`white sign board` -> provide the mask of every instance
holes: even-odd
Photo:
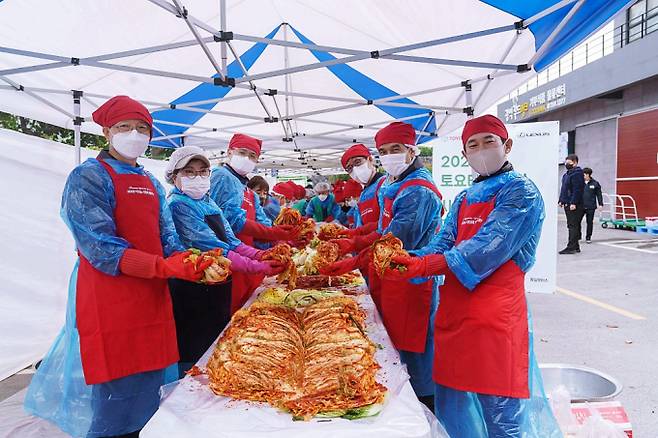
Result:
[[[546,215],[543,225],[542,234],[537,250],[537,259],[535,265],[526,275],[526,288],[527,292],[554,293],[556,289],[557,247],[557,214],[558,184],[558,169],[556,165],[560,143],[559,122],[539,122],[531,123],[506,125],[513,142],[513,147],[509,158],[516,171],[524,174],[536,184],[544,200]],[[443,196],[446,212],[451,206],[456,196],[473,182],[474,176],[467,162],[461,155],[462,147],[461,138],[458,134],[440,138],[433,142],[433,178]]]

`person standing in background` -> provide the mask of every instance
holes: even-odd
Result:
[[[585,185],[584,187],[583,198],[584,213],[586,220],[586,242],[591,244],[591,238],[593,230],[593,221],[597,205],[602,207],[603,203],[602,192],[600,183],[591,177],[593,172],[591,168],[587,167],[583,169]]]
[[[309,201],[306,207],[305,216],[312,218],[317,222],[332,222],[338,219],[342,210],[336,202],[333,194],[330,193],[331,187],[329,183],[325,182],[320,182],[315,185],[315,190],[316,196]]]
[[[567,171],[563,176],[559,199],[559,206],[564,208],[565,213],[567,220],[568,236],[568,244],[559,254],[574,254],[580,252],[579,240],[582,238],[581,229],[581,224],[584,213],[583,202],[583,195],[585,183],[582,169],[578,165],[578,156],[574,154],[569,154],[565,160],[565,166]]]
[[[259,198],[262,207],[267,217],[272,221],[278,216],[281,207],[279,201],[269,193],[270,189],[269,184],[266,179],[259,175],[256,175],[249,180],[247,187],[256,193]]]

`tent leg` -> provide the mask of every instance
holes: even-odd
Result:
[[[227,46],[225,41],[220,43],[221,65],[222,75],[227,76]],[[220,0],[220,31],[227,31],[226,0]]]
[[[74,135],[75,157],[75,163],[77,167],[81,162],[81,124],[83,120],[80,116],[81,112],[80,105],[83,92],[78,90],[73,90],[73,111],[74,117],[73,121],[74,125]]]

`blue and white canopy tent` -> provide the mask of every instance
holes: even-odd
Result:
[[[299,172],[336,171],[341,152],[354,141],[371,145],[375,130],[396,119],[414,124],[420,144],[460,127],[469,115],[482,113],[506,93],[559,58],[633,2],[626,0],[487,0],[413,1],[223,0],[51,0],[0,0],[0,110],[87,132],[100,132],[89,116],[97,106],[112,95],[127,94],[144,102],[153,112],[157,125],[152,144],[166,148],[196,143],[219,157],[232,133],[241,132],[265,139],[261,167]]]

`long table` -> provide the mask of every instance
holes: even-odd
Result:
[[[409,382],[409,377],[387,333],[365,285],[353,288],[348,291],[367,313],[366,325],[369,338],[382,347],[376,353],[376,358],[381,367],[376,378],[389,389],[383,409],[377,416],[356,420],[348,420],[340,418],[326,419],[314,419],[310,421],[293,421],[290,414],[278,411],[267,404],[236,400],[216,395],[208,388],[206,375],[189,376],[164,387],[159,409],[139,435],[144,438],[179,437],[232,438],[242,437],[259,438],[331,437],[354,438],[374,437],[383,438],[429,438],[443,435],[437,428],[436,419],[426,414],[426,410],[416,397]],[[249,306],[265,288],[274,286],[273,279],[267,279],[244,306]],[[196,365],[204,368],[214,348],[214,343]]]

